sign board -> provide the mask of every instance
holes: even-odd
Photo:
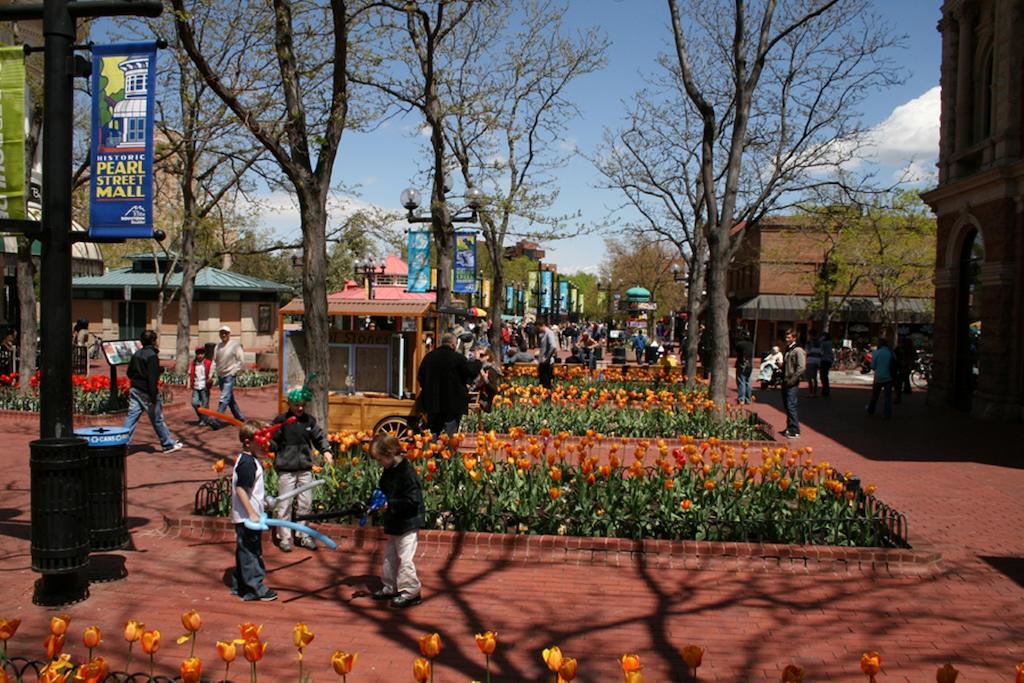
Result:
[[[647,320],[626,320],[626,326],[630,328],[647,328]]]
[[[109,365],[123,365],[128,364],[136,351],[142,348],[142,343],[138,340],[116,340],[112,341],[107,341],[102,343],[102,350]]]
[[[643,302],[619,300],[618,305],[619,310],[626,311],[655,311],[657,308],[657,303],[652,301],[650,302]]]

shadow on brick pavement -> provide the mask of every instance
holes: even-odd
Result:
[[[621,679],[616,658],[627,651],[641,654],[647,682],[688,680],[678,649],[691,642],[707,647],[701,681],[777,681],[782,667],[794,660],[808,669],[809,680],[862,681],[857,662],[862,651],[875,648],[885,655],[886,680],[931,680],[938,665],[951,660],[970,681],[1012,681],[1013,666],[1024,658],[1024,589],[1021,584],[1023,506],[1019,432],[951,416],[929,414],[917,393],[887,422],[862,416],[866,389],[839,387],[830,399],[801,400],[804,429],[799,445],[879,486],[879,497],[908,514],[912,543],[936,548],[945,556],[945,572],[925,579],[740,571],[655,569],[644,566],[602,567],[474,560],[469,553],[420,557],[417,565],[424,584],[424,604],[398,613],[362,596],[377,585],[378,554],[266,550],[270,586],[281,594],[277,603],[243,603],[229,595],[223,579],[233,564],[233,541],[220,533],[207,538],[181,537],[166,522],[189,514],[196,486],[212,477],[211,463],[237,451],[235,430],[200,431],[187,404],[168,408],[168,424],[189,448],[173,455],[159,454],[151,428],[144,420],[127,463],[133,549],[112,555],[124,556],[129,576],[123,580],[92,585],[89,600],[65,609],[74,618],[66,649],[77,659],[85,656],[78,637],[85,625],[98,624],[105,633],[100,650],[119,669],[126,653],[119,631],[127,618],[139,618],[166,635],[156,658],[157,669],[172,674],[188,650],[173,644],[182,611],[197,608],[204,619],[197,650],[211,678],[221,670],[213,642],[233,637],[240,622],[263,623],[270,647],[260,669],[263,680],[294,680],[297,668],[290,634],[296,622],[307,622],[316,634],[304,660],[315,681],[335,679],[328,662],[332,650],[360,651],[352,681],[409,681],[419,635],[437,630],[445,640],[434,680],[461,681],[483,678],[483,662],[472,635],[486,629],[498,630],[500,641],[492,665],[495,681],[548,681],[539,651],[555,643],[580,661],[579,681],[603,682]],[[50,611],[31,605],[28,533],[28,442],[36,425],[0,423],[6,447],[0,453],[4,476],[0,521],[0,618],[23,618],[22,628],[8,646],[12,655],[40,656]],[[242,393],[243,410],[261,419],[273,416],[273,393]],[[775,425],[780,420],[777,395],[763,396],[756,409]],[[245,662],[238,658],[234,678],[244,677]],[[143,654],[134,668],[145,669]]]

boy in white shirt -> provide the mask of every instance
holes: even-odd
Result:
[[[192,406],[196,412],[198,425],[208,425],[209,422],[205,416],[198,411],[200,407],[209,409],[212,361],[205,357],[205,346],[200,346],[195,349],[195,356],[189,367],[189,378],[192,391]]]

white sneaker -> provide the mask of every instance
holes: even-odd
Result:
[[[179,440],[174,443],[170,446],[163,449],[163,453],[169,453],[180,450],[184,448],[184,444]]]

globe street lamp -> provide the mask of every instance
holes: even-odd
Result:
[[[362,276],[367,287],[368,291],[368,297],[371,301],[375,298],[374,287],[375,282],[378,276],[383,275],[385,271],[385,265],[382,263],[378,265],[368,259],[364,261],[357,261],[354,266],[354,271],[357,276]]]

